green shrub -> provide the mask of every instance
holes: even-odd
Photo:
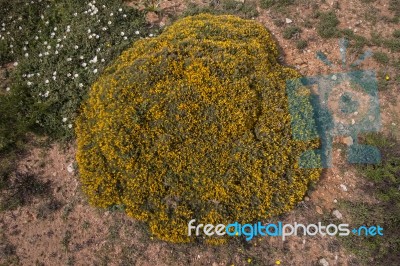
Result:
[[[300,28],[296,26],[290,26],[286,28],[285,28],[283,33],[283,37],[286,39],[290,39],[294,37],[297,34],[301,33],[301,28]]]
[[[390,60],[388,55],[386,53],[382,52],[375,52],[373,55],[373,57],[378,63],[383,64],[388,64]]]
[[[263,26],[251,20],[245,20],[232,16],[216,16],[205,14],[179,20],[156,38],[138,41],[115,61],[92,86],[88,99],[84,104],[76,126],[78,148],[77,159],[83,188],[92,204],[102,207],[119,206],[130,216],[148,222],[152,234],[162,239],[175,242],[185,242],[194,240],[187,235],[187,222],[194,218],[200,223],[228,223],[232,221],[248,222],[266,218],[286,212],[302,199],[310,182],[317,180],[322,170],[300,168],[296,160],[303,151],[318,146],[317,140],[304,142],[293,139],[286,90],[286,80],[300,77],[298,72],[278,64],[278,50],[271,36]],[[307,102],[298,102],[295,117],[303,115],[309,122],[313,115],[311,104]],[[224,240],[209,238],[210,242]]]
[[[381,151],[383,156],[381,165],[366,165],[358,167],[359,171],[368,181],[373,183],[366,192],[380,201],[374,204],[369,204],[362,202],[345,202],[341,204],[351,216],[351,218],[355,226],[362,225],[379,225],[384,229],[382,237],[369,237],[351,236],[340,238],[344,245],[348,249],[358,256],[359,260],[365,264],[373,263],[375,265],[398,265],[399,259],[398,255],[400,251],[400,234],[398,228],[400,221],[400,153],[400,145],[393,138],[385,136],[381,134],[373,133],[365,136],[363,142],[369,145],[377,146]]]
[[[317,31],[319,35],[323,38],[329,38],[338,37],[340,32],[339,31],[337,27],[338,26],[340,22],[336,16],[335,12],[333,11],[329,11],[327,12],[323,12],[319,13],[318,18],[319,16],[319,22],[317,26]]]
[[[296,42],[296,45],[297,49],[301,50],[305,49],[308,45],[308,42],[305,40],[300,40]]]
[[[22,95],[22,113],[27,123],[38,130],[48,133],[52,136],[60,138],[70,138],[73,134],[72,126],[76,115],[76,110],[86,95],[89,87],[97,78],[104,68],[108,64],[136,39],[146,36],[144,14],[123,4],[122,0],[114,1],[99,0],[91,2],[72,0],[30,2],[20,0],[14,1],[11,6],[7,0],[0,0],[2,11],[6,15],[0,17],[0,24],[4,24],[0,43],[6,44],[8,48],[5,61],[11,58],[18,63],[11,79],[11,93]]]
[[[400,38],[400,30],[398,29],[399,30],[394,30],[392,34],[393,37],[396,38]]]

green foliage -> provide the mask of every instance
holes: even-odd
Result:
[[[256,2],[252,0],[248,1],[241,2],[233,0],[223,0],[216,2],[212,1],[207,5],[200,5],[193,3],[189,3],[188,8],[183,12],[183,17],[196,15],[206,13],[217,15],[228,14],[235,15],[244,18],[252,18],[258,15],[257,7]]]
[[[373,56],[374,60],[381,64],[388,64],[390,60],[388,55],[386,54],[388,53],[380,52],[374,52]]]
[[[400,29],[396,29],[398,30],[394,30],[392,34],[393,37],[396,38],[400,38]]]
[[[145,28],[144,14],[123,4],[122,0],[112,1],[100,0],[96,2],[78,1],[53,1],[45,0],[38,2],[14,1],[11,6],[7,0],[0,0],[3,14],[0,19],[0,24],[4,23],[5,30],[1,32],[0,45],[2,51],[2,61],[16,60],[18,64],[11,78],[11,94],[18,95],[20,108],[19,113],[25,123],[38,131],[42,131],[58,138],[70,138],[74,134],[72,128],[78,107],[86,95],[91,83],[95,81],[106,65],[110,62],[135,40],[148,34]]]
[[[340,23],[334,11],[330,11],[326,12],[320,12],[318,16],[319,18],[319,22],[317,26],[317,31],[319,35],[323,38],[329,38],[338,37],[340,33],[340,32],[337,27]]]
[[[385,39],[383,42],[383,46],[389,49],[393,52],[400,52],[400,38],[388,38],[390,39]]]
[[[373,145],[379,147],[383,155],[382,163],[378,165],[368,165],[357,167],[362,175],[374,185],[369,187],[367,193],[369,193],[380,201],[375,204],[368,204],[360,202],[344,202],[341,204],[351,216],[354,225],[379,225],[384,228],[384,237],[367,237],[351,236],[340,238],[346,247],[358,256],[359,260],[366,264],[373,263],[376,265],[398,265],[400,261],[397,255],[400,251],[400,233],[398,229],[400,221],[400,144],[390,137],[386,137],[381,134],[374,133],[364,136],[364,144]],[[370,258],[374,258],[373,262]]]
[[[301,50],[305,49],[308,45],[308,42],[305,40],[298,40],[296,43],[296,45],[297,49]]]
[[[291,5],[295,3],[295,0],[261,0],[260,3],[260,7],[264,9],[267,9],[273,7],[283,7]]]
[[[300,28],[296,26],[290,26],[286,28],[285,28],[283,33],[283,37],[286,39],[290,39],[294,37],[296,35],[300,33],[301,33],[301,28]]]

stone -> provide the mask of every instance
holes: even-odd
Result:
[[[324,258],[321,258],[319,261],[319,265],[324,266],[329,266],[329,262]]]
[[[346,136],[348,137],[343,138],[343,143],[347,145],[348,146],[354,145],[353,144],[353,140],[351,136]]]
[[[311,199],[307,196],[305,196],[304,199],[304,201],[309,201]]]
[[[320,206],[316,206],[316,212],[320,214],[323,214],[323,211],[321,207]]]
[[[341,211],[336,210],[335,209],[332,213],[333,216],[340,220],[344,217],[343,216],[340,212]]]
[[[347,186],[343,184],[340,184],[341,189],[346,192],[348,191]]]
[[[67,171],[72,174],[73,172],[74,174],[74,168],[73,163],[70,163],[67,167]]]
[[[293,22],[291,19],[287,18],[286,17],[285,21],[288,25],[289,24]]]

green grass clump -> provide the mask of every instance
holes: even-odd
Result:
[[[18,97],[21,106],[19,112],[24,121],[32,128],[58,138],[70,138],[73,134],[73,125],[78,107],[86,95],[89,87],[108,64],[135,40],[148,35],[145,25],[144,14],[125,5],[122,0],[112,1],[100,0],[91,2],[74,0],[48,1],[28,1],[16,0],[11,6],[7,0],[0,0],[0,5],[2,12],[0,23],[4,29],[0,34],[1,63],[16,61],[16,67],[12,74],[9,94]]]
[[[330,38],[337,37],[341,34],[337,27],[338,26],[340,22],[337,17],[334,11],[329,11],[327,12],[320,12],[318,16],[319,20],[317,27],[317,31],[319,35],[323,38]]]
[[[305,40],[298,40],[296,43],[296,45],[297,49],[301,50],[305,49],[308,45],[308,42]]]
[[[234,16],[203,14],[184,18],[176,22],[156,38],[138,41],[105,70],[103,74],[93,85],[76,125],[78,149],[77,158],[83,188],[92,204],[101,207],[118,206],[130,216],[148,223],[152,234],[161,239],[174,242],[187,242],[196,239],[187,235],[187,224],[192,218],[203,223],[226,224],[231,221],[250,222],[281,214],[293,208],[303,197],[308,188],[309,183],[318,179],[321,169],[308,169],[300,168],[297,161],[302,152],[318,145],[317,141],[300,141],[293,138],[291,116],[304,117],[307,123],[313,119],[312,105],[306,100],[294,102],[296,113],[289,113],[289,100],[286,95],[286,81],[301,77],[296,71],[279,64],[277,47],[272,37],[262,25],[252,20],[244,20]],[[227,239],[223,238],[207,238],[207,242],[216,243]],[[298,134],[310,135],[309,130],[305,129]],[[299,132],[302,123],[295,124]]]
[[[373,186],[368,187],[366,192],[380,201],[375,204],[369,204],[362,202],[343,202],[341,205],[350,215],[354,226],[367,225],[380,225],[384,230],[383,232],[384,236],[370,237],[351,236],[340,238],[340,239],[348,249],[358,256],[358,259],[364,264],[372,263],[375,265],[398,265],[400,262],[398,255],[400,252],[400,233],[398,229],[400,222],[400,152],[400,144],[393,138],[384,136],[381,134],[374,133],[364,136],[364,143],[378,147],[381,151],[383,156],[381,165],[367,165],[358,167],[359,171],[368,181],[373,183]]]
[[[388,64],[390,60],[388,55],[386,54],[388,53],[380,52],[375,52],[373,55],[374,60],[381,64]]]
[[[295,3],[295,0],[261,0],[260,3],[261,8],[266,9],[273,7],[282,8],[280,7],[285,7],[291,5]]]
[[[292,38],[297,34],[301,33],[301,28],[300,28],[296,26],[290,26],[286,28],[285,28],[283,32],[283,37],[286,39],[290,39]]]

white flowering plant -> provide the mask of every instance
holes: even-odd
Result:
[[[157,27],[149,28],[145,22],[144,13],[126,5],[122,0],[105,0],[89,1],[67,0],[54,1],[44,0],[35,0],[31,1],[17,0],[11,6],[7,0],[0,0],[0,6],[2,13],[0,20],[0,65],[10,64],[13,68],[8,91],[0,86],[1,91],[18,98],[19,105],[18,112],[30,128],[37,129],[59,139],[68,139],[73,136],[73,124],[81,102],[85,97],[91,85],[106,66],[117,56],[137,39],[159,34]]]

